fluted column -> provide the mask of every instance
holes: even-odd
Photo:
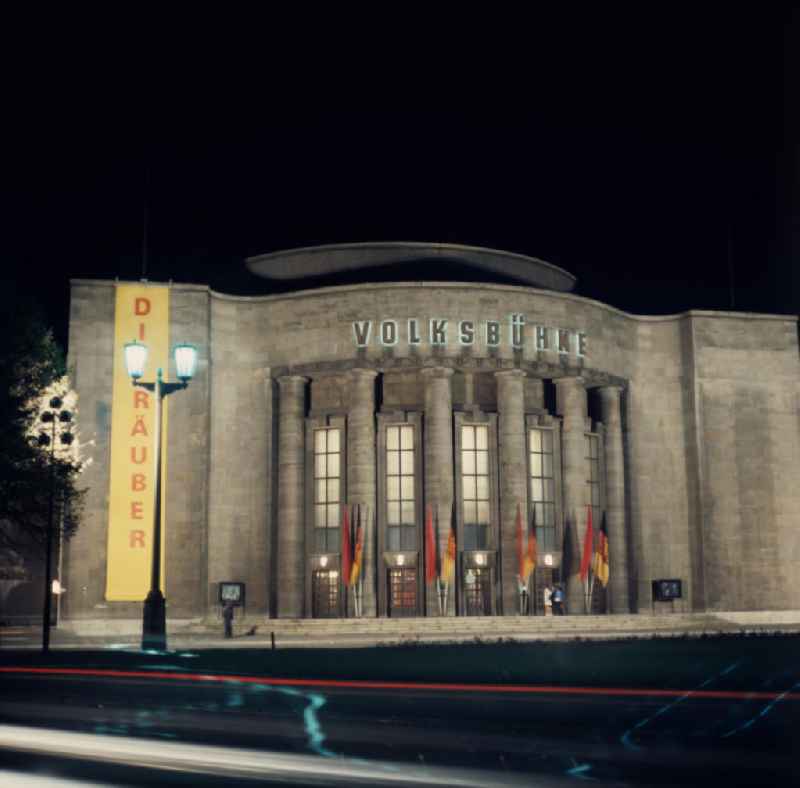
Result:
[[[304,483],[304,460],[305,446],[304,433],[306,378],[294,375],[278,377],[279,392],[278,485],[278,516],[277,520],[278,538],[278,576],[277,580],[278,614],[280,618],[300,618],[304,616],[305,564]]]
[[[425,411],[425,503],[432,506],[435,520],[438,514],[438,532],[439,554],[444,555],[450,530],[453,501],[453,458],[452,395],[451,382],[453,370],[442,366],[423,370],[425,385],[424,403]],[[438,604],[434,583],[426,589],[427,616],[438,616]],[[451,587],[448,597],[448,615],[455,615],[455,588]]]
[[[525,373],[518,369],[495,372],[497,386],[500,498],[500,530],[502,550],[501,571],[502,597],[502,610],[505,615],[513,615],[519,612],[518,574],[519,570],[516,546],[516,516],[517,504],[521,506],[523,522],[527,523],[526,465],[526,451],[524,405],[524,391]]]
[[[376,569],[377,519],[375,515],[376,500],[375,383],[376,371],[367,369],[353,369],[350,374],[350,393],[348,417],[348,499],[351,504],[368,505],[370,519],[365,533],[363,574],[363,616],[376,616],[376,590],[375,579]]]
[[[605,429],[606,508],[609,549],[609,562],[610,568],[608,593],[609,613],[630,613],[627,538],[625,516],[625,494],[623,440],[621,421],[621,386],[604,386],[599,389],[602,412],[602,419]]]
[[[563,506],[565,535],[570,530],[565,541],[567,551],[562,558],[562,582],[566,581],[567,601],[567,614],[585,614],[583,585],[580,580],[579,574],[582,541],[585,527],[585,487],[586,483],[585,424],[587,413],[587,396],[581,377],[556,378],[558,412],[563,418],[562,434]]]

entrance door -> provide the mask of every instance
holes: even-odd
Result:
[[[312,576],[312,614],[314,618],[339,618],[339,573],[335,570],[314,570]]]
[[[488,616],[492,615],[491,604],[491,570],[487,568],[470,567],[465,570],[464,581],[464,590],[465,612],[466,616]]]
[[[387,573],[389,606],[388,613],[389,617],[413,617],[417,615],[417,569],[413,568],[390,568]]]
[[[548,607],[544,605],[545,599],[545,588],[551,589],[560,581],[560,570],[547,567],[537,567],[531,578],[531,587],[530,591],[533,602],[533,607],[532,611],[533,615],[552,615],[552,605]]]

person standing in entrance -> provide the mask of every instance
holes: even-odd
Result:
[[[223,608],[224,632],[224,638],[232,638],[232,624],[234,616],[234,605],[229,599],[225,604]]]
[[[552,597],[553,615],[564,615],[564,609],[563,605],[564,601],[564,593],[561,584],[556,584],[552,593]]]
[[[548,584],[545,587],[543,591],[543,598],[544,612],[545,616],[551,616],[553,613],[552,602],[552,598],[553,590],[552,586]]]

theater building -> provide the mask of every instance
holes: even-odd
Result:
[[[355,593],[344,582],[341,519],[345,506],[360,504],[363,530],[361,616],[520,615],[518,508],[527,531],[535,526],[537,550],[527,615],[542,615],[542,588],[555,581],[565,584],[568,614],[800,609],[800,468],[798,331],[794,316],[696,311],[658,317],[634,315],[572,293],[575,277],[543,261],[494,250],[448,245],[389,243],[318,247],[251,258],[246,264],[255,275],[279,279],[373,270],[402,263],[430,273],[443,258],[516,283],[409,281],[352,284],[252,297],[225,295],[202,285],[73,280],[68,361],[93,459],[85,474],[88,492],[83,525],[65,550],[62,613],[70,621],[140,619],[152,546],[152,403],[134,394],[121,360],[124,341],[142,339],[173,381],[166,348],[184,340],[199,347],[199,369],[187,389],[168,398],[164,483],[164,588],[171,622],[216,616],[221,582],[244,582],[248,617],[353,617]],[[587,600],[579,572],[588,510],[596,530],[604,520],[609,542],[609,581]],[[439,562],[454,540],[455,563],[445,608],[440,608],[435,583],[426,582],[426,513],[431,510]],[[653,580],[680,580],[680,596],[665,601],[654,595]]]

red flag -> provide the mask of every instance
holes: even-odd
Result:
[[[525,550],[523,540],[523,523],[521,509],[521,505],[518,501],[517,507],[516,526],[517,552],[518,564],[518,574],[523,583],[526,581]]]
[[[590,504],[587,507],[587,522],[584,540],[583,552],[580,567],[580,578],[582,582],[587,580],[589,568],[591,563],[594,543],[594,539],[592,523],[592,508]]]
[[[432,583],[436,577],[437,573],[436,568],[436,544],[433,526],[432,506],[428,504],[427,511],[425,529],[425,547],[426,569],[426,583]]]
[[[342,574],[345,584],[348,583],[351,571],[352,553],[349,513],[349,507],[345,505],[344,508],[342,526]]]

